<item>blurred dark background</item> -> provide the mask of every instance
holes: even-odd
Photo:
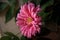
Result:
[[[60,0],[53,0],[54,4],[53,2],[53,5],[52,5],[48,7],[47,7],[45,12],[48,12],[52,10],[53,12],[46,17],[47,21],[46,19],[46,24],[45,27],[47,28],[43,28],[42,27],[41,34],[37,34],[36,36],[38,37],[35,39],[34,37],[33,40],[50,40],[50,39],[53,40],[60,40]],[[41,5],[45,3],[46,2],[48,1],[46,0],[42,0]],[[1,1],[0,0],[0,2],[1,2]],[[5,1],[4,0],[4,2],[5,2]],[[6,7],[6,9],[7,9],[7,8]],[[2,13],[1,12],[1,14],[2,14]]]

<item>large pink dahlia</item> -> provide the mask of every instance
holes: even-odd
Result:
[[[33,35],[34,37],[37,32],[39,33],[40,31],[40,27],[38,26],[42,24],[41,21],[41,17],[40,17],[36,14],[40,11],[41,11],[39,4],[36,8],[35,5],[33,3],[29,3],[27,4],[28,3],[24,4],[25,5],[21,6],[20,13],[18,13],[17,18],[17,24],[19,27],[22,35],[27,36],[25,37],[31,38]]]

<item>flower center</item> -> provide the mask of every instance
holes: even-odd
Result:
[[[32,18],[28,17],[27,20],[28,23],[32,22]]]

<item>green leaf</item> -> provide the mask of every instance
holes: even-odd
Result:
[[[9,4],[0,2],[0,11],[4,10],[8,5]]]
[[[16,36],[13,36],[15,37],[11,40],[21,40]]]
[[[43,21],[45,21],[47,16],[49,15],[49,13],[43,12],[42,12],[37,15],[40,16],[41,16]]]
[[[16,11],[15,17],[15,21],[16,23],[16,18],[18,13],[19,13],[20,8],[19,7]]]
[[[29,1],[27,0],[23,0],[23,3],[27,3]]]
[[[17,36],[10,32],[6,32],[5,34],[7,34],[5,35],[11,37],[12,40],[20,40]],[[13,37],[13,38],[12,39],[12,37]]]
[[[5,32],[6,35],[9,36],[15,36],[13,33],[9,32]]]
[[[27,37],[26,39],[23,35],[21,38],[21,40],[27,40]]]
[[[16,5],[16,0],[7,0],[9,5],[12,6],[12,5]]]
[[[43,21],[44,21],[48,20],[45,18],[50,14],[48,13],[44,13],[43,17]]]
[[[4,36],[0,39],[3,40],[10,40],[12,39],[8,36]]]
[[[39,0],[30,0],[37,5],[39,5],[41,0],[37,1]]]
[[[13,18],[14,10],[15,6],[11,6],[5,16],[5,23],[6,23],[12,19]]]
[[[42,16],[43,18],[44,12],[40,12],[42,13],[38,13],[38,16]]]
[[[49,15],[49,13],[43,12],[42,12],[38,14],[38,16],[47,17],[45,16]]]
[[[47,7],[53,4],[53,0],[49,0],[48,2],[43,5],[41,6],[43,7],[41,7],[43,11],[47,8],[45,7]]]

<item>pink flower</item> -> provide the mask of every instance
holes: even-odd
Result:
[[[32,3],[30,3],[26,4],[28,3],[24,4],[25,5],[21,6],[20,13],[18,13],[17,18],[17,24],[19,27],[22,35],[27,36],[25,37],[31,38],[33,35],[34,37],[37,32],[40,33],[40,29],[39,25],[43,24],[41,22],[41,17],[37,16],[37,14],[40,10],[41,11],[39,4],[36,8],[35,5]]]

